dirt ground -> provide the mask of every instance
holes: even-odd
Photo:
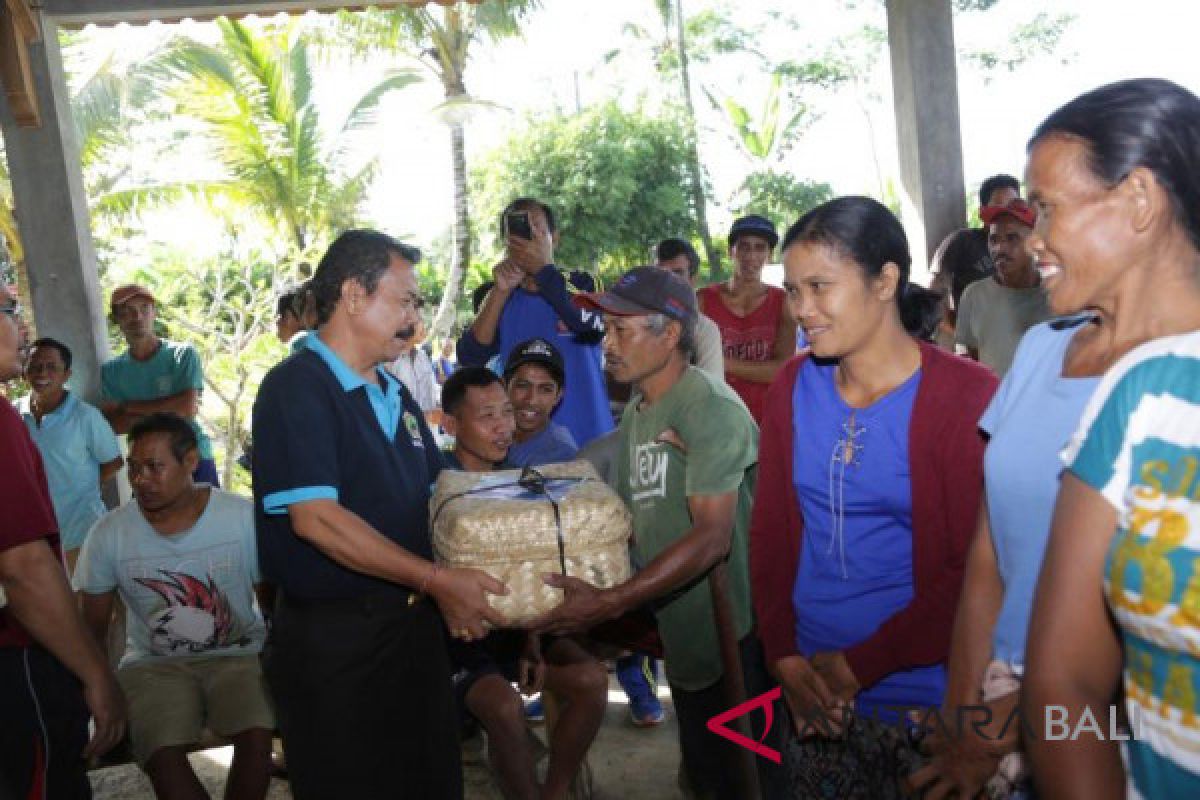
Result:
[[[668,700],[663,700],[668,712],[667,723],[654,729],[638,729],[631,726],[624,698],[614,680],[606,719],[589,753],[588,761],[592,769],[595,800],[683,800],[676,781],[679,758],[673,711]],[[91,775],[95,800],[153,800],[154,796],[148,780],[133,764],[94,771]],[[464,747],[464,776],[467,800],[501,800],[484,763],[479,742],[475,740]],[[221,748],[193,754],[190,758],[201,780],[215,799],[222,795],[232,748]],[[290,800],[292,796],[285,781],[274,779],[268,797],[272,800]]]

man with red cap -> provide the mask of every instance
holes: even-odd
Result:
[[[550,633],[581,632],[638,608],[653,607],[664,650],[666,675],[673,699],[682,756],[682,775],[695,795],[720,799],[745,797],[737,784],[739,748],[709,731],[707,721],[730,707],[722,682],[725,669],[708,575],[720,563],[726,572],[730,644],[738,648],[748,697],[768,689],[761,647],[754,631],[750,599],[747,530],[757,464],[758,430],[745,404],[727,383],[689,364],[695,341],[696,299],[692,288],[676,275],[656,267],[638,267],[625,274],[606,292],[575,295],[575,304],[603,313],[605,369],[619,382],[631,384],[634,390],[620,423],[615,487],[632,514],[634,560],[642,566],[627,583],[601,590],[578,578],[553,574],[542,578],[547,584],[564,590],[564,602],[535,622],[533,628]],[[762,742],[762,730],[753,733]]]
[[[1008,370],[1019,342],[1028,328],[1050,317],[1050,313],[1027,242],[1036,221],[1036,210],[1017,197],[1004,205],[988,205],[981,208],[980,215],[987,229],[989,253],[996,269],[994,275],[971,284],[962,295],[957,318],[956,343],[965,347],[970,357],[989,366],[1002,378]]]
[[[211,442],[199,425],[197,419],[203,383],[203,369],[198,355],[193,345],[160,339],[155,331],[156,301],[149,289],[136,284],[128,284],[116,288],[111,295],[110,314],[128,344],[127,351],[103,364],[101,370],[101,410],[117,434],[126,434],[139,418],[158,412],[172,412],[188,420],[197,436],[200,459],[193,478],[196,482],[219,486]]]

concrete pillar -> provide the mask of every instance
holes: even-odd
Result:
[[[42,41],[29,46],[29,56],[41,112],[40,128],[18,127],[6,103],[0,102],[0,130],[3,134],[13,192],[17,225],[24,247],[33,317],[39,335],[60,339],[72,349],[74,357],[72,387],[84,397],[94,400],[99,390],[99,365],[109,354],[88,211],[67,88],[57,36],[58,30],[52,19],[42,15]]]
[[[948,234],[965,225],[966,212],[951,0],[886,0],[900,169],[904,193],[904,221],[914,261],[914,276],[920,279],[940,241]]]

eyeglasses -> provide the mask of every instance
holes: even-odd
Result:
[[[414,293],[409,293],[408,296],[401,300],[401,306],[408,311],[419,311],[425,307],[425,300],[421,295]]]
[[[15,319],[21,316],[23,309],[20,303],[15,300],[13,300],[0,306],[0,312],[14,319]]]

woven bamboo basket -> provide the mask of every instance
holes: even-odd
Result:
[[[564,572],[603,589],[625,582],[631,573],[628,544],[631,534],[631,517],[620,497],[602,481],[588,461],[577,461],[539,467],[536,472],[513,470],[479,473],[444,470],[440,473],[430,505],[435,555],[439,563],[452,567],[472,567],[485,571],[509,586],[510,594],[490,596],[491,605],[505,616],[507,626],[520,627],[563,602],[562,591],[543,584],[542,575]]]

